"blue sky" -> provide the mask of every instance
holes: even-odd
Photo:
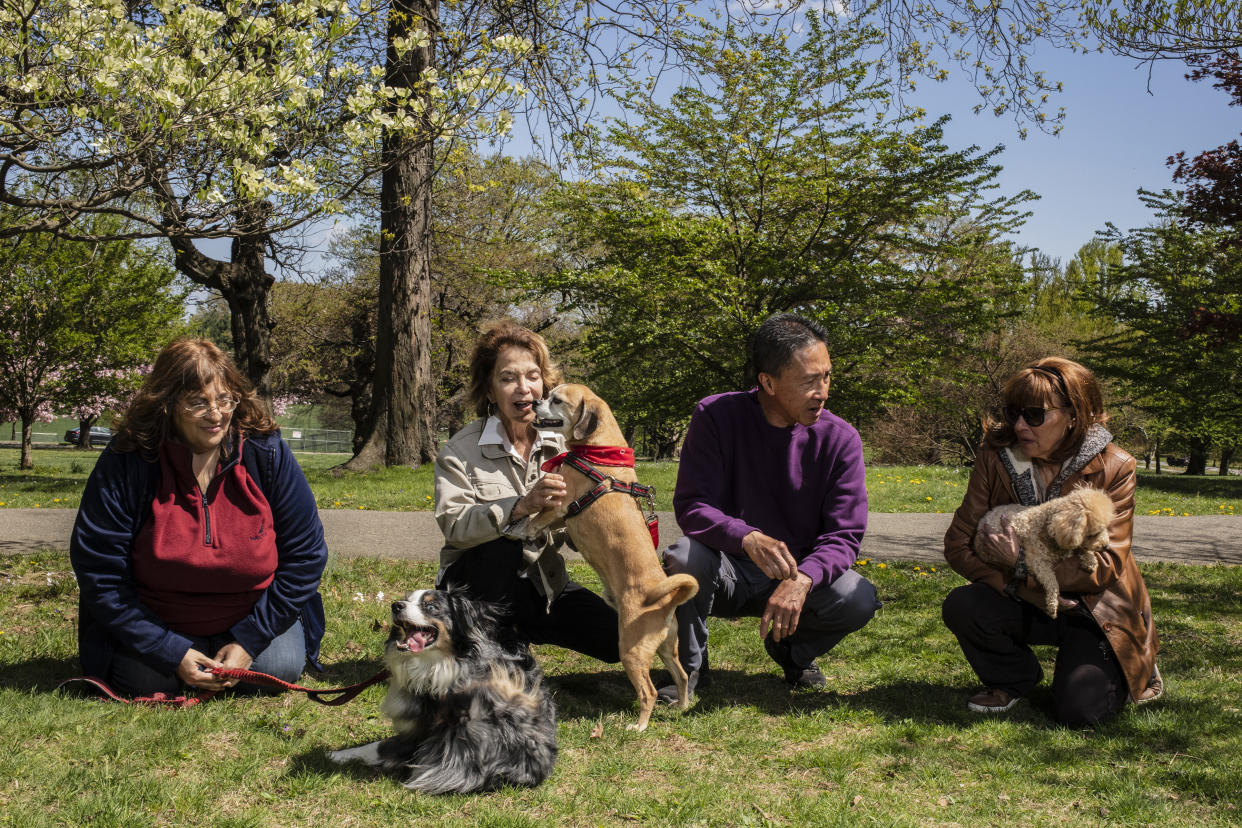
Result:
[[[1157,191],[1173,185],[1165,159],[1181,149],[1192,155],[1236,138],[1242,130],[1242,108],[1228,106],[1229,97],[1206,81],[1195,83],[1183,79],[1188,70],[1184,63],[1168,61],[1154,65],[1148,81],[1148,68],[1130,59],[1098,54],[1080,55],[1050,48],[1039,56],[1037,66],[1066,86],[1058,102],[1068,110],[1061,136],[1051,136],[1032,128],[1024,141],[1011,117],[970,112],[979,96],[966,81],[953,79],[940,85],[924,80],[909,101],[927,109],[929,118],[944,112],[954,116],[946,136],[952,147],[1006,145],[998,161],[1006,168],[998,181],[1006,194],[1028,188],[1042,196],[1028,208],[1034,213],[1019,235],[1019,240],[1067,263],[1079,247],[1110,221],[1123,229],[1148,225],[1154,217],[1135,195],[1140,187]]]

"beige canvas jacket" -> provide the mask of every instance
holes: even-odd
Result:
[[[476,420],[457,432],[440,448],[435,467],[435,519],[445,538],[440,555],[441,571],[459,558],[463,551],[504,536],[523,542],[525,569],[523,573],[550,602],[566,585],[568,577],[560,549],[567,536],[563,529],[534,540],[524,538],[529,517],[512,522],[510,517],[515,505],[543,474],[539,467],[545,461],[565,451],[564,439],[558,434],[541,432],[542,441],[525,465],[499,442],[486,442],[485,433],[495,434],[499,421],[492,418],[490,430],[487,420]]]

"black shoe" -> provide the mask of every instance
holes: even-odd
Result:
[[[688,673],[687,694],[692,695],[698,690],[707,689],[711,683],[711,677],[706,653],[704,653],[703,663],[700,668]],[[673,704],[678,701],[678,690],[677,685],[673,683],[670,675],[670,683],[657,689],[657,700],[662,703]]]
[[[776,643],[770,634],[764,640],[765,649],[769,655],[783,670],[785,682],[796,688],[822,687],[826,685],[826,679],[814,661],[808,666],[799,665],[793,660],[788,638]]]

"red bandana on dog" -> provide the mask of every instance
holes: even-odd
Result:
[[[571,447],[569,451],[558,455],[544,462],[540,467],[543,472],[556,472],[570,453],[588,462],[606,466],[620,466],[633,468],[635,464],[634,451],[627,447],[617,447],[581,445]]]

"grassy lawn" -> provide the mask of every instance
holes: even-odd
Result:
[[[0,722],[9,747],[0,757],[0,825],[364,826],[747,825],[1238,825],[1242,816],[1242,567],[1146,566],[1164,646],[1161,663],[1169,689],[1161,702],[1129,710],[1094,733],[1061,729],[1048,719],[1047,682],[1009,715],[982,719],[966,712],[964,701],[976,682],[939,617],[939,604],[958,576],[902,565],[866,569],[886,605],[873,622],[820,661],[832,689],[790,693],[763,652],[754,621],[711,621],[714,684],[685,715],[660,708],[643,735],[624,729],[637,713],[632,690],[619,669],[554,648],[537,649],[558,705],[560,752],[556,772],[543,787],[467,797],[434,798],[408,793],[391,779],[329,765],[324,751],[385,736],[388,723],[376,714],[382,687],[341,708],[321,707],[296,694],[250,699],[220,699],[188,711],[136,708],[57,696],[50,692],[59,679],[75,674],[76,587],[63,554],[0,558]],[[431,582],[431,565],[367,559],[338,562],[323,583],[329,621],[323,651],[327,674],[307,682],[327,686],[356,682],[377,670],[391,596]],[[574,576],[597,588],[591,571],[577,567]]]
[[[330,470],[348,459],[348,455],[322,454],[298,454],[298,459],[313,487],[320,509],[366,509],[396,511],[431,509],[433,492],[433,468],[389,468],[367,474],[334,475]],[[0,449],[0,508],[77,508],[83,486],[99,451],[64,448],[34,450],[35,470],[19,473],[17,449]],[[919,466],[869,466],[866,481],[872,512],[952,512],[960,503],[969,475],[968,468]],[[1156,474],[1140,471],[1136,513],[1143,515],[1242,515],[1242,476]],[[674,462],[643,462],[639,464],[639,480],[656,486],[658,510],[670,512],[678,465]]]

